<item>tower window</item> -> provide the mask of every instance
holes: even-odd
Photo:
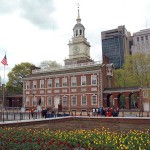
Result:
[[[148,40],[148,36],[145,36],[145,39]]]
[[[82,30],[80,28],[80,35],[82,35]]]
[[[78,30],[76,30],[76,36],[78,36]]]
[[[143,41],[143,37],[141,37],[142,42]]]

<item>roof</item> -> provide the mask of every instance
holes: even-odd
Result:
[[[85,29],[83,25],[81,23],[77,23],[74,27],[73,30],[76,28],[81,28]]]
[[[113,88],[105,88],[103,92],[104,93],[114,92],[118,92],[131,91],[140,91],[141,88],[139,87],[117,87]]]
[[[87,62],[89,63],[85,63],[70,65],[68,65],[61,68],[51,69],[53,70],[48,69],[44,69],[46,70],[42,69],[32,70],[32,74],[22,79],[25,80],[31,78],[35,78],[39,77],[40,78],[44,76],[53,76],[63,74],[63,75],[66,74],[75,73],[83,71],[85,72],[85,71],[87,72],[93,70],[99,70],[100,68],[100,66],[101,68],[103,64],[99,62]]]

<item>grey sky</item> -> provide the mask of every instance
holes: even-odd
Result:
[[[22,17],[26,19],[35,25],[42,29],[53,29],[53,25],[54,23],[56,28],[56,23],[54,18],[53,18],[52,14],[55,10],[55,8],[53,0],[0,0],[0,15],[2,15],[10,13],[14,13],[18,11],[20,12],[21,17]]]

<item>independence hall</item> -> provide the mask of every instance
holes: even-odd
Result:
[[[67,111],[90,111],[94,108],[98,108],[103,105],[103,89],[112,87],[114,82],[113,75],[113,65],[108,63],[107,59],[103,57],[103,62],[95,62],[90,56],[90,44],[85,37],[85,29],[81,22],[80,14],[78,8],[77,22],[73,28],[73,35],[72,39],[68,42],[69,50],[69,58],[64,60],[64,66],[59,68],[47,69],[38,69],[32,70],[32,74],[23,79],[23,106],[26,108],[30,108],[32,107],[37,108],[40,104],[40,107],[49,108],[50,110]]]

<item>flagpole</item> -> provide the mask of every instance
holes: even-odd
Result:
[[[2,85],[3,89],[3,100],[2,105],[4,109],[4,105],[5,93],[5,64],[4,66],[4,73],[3,86]]]
[[[4,66],[4,75],[3,82],[2,86],[3,94],[2,106],[4,109],[4,105],[5,95],[5,65],[8,65],[7,61],[6,52],[5,55],[1,62]]]

